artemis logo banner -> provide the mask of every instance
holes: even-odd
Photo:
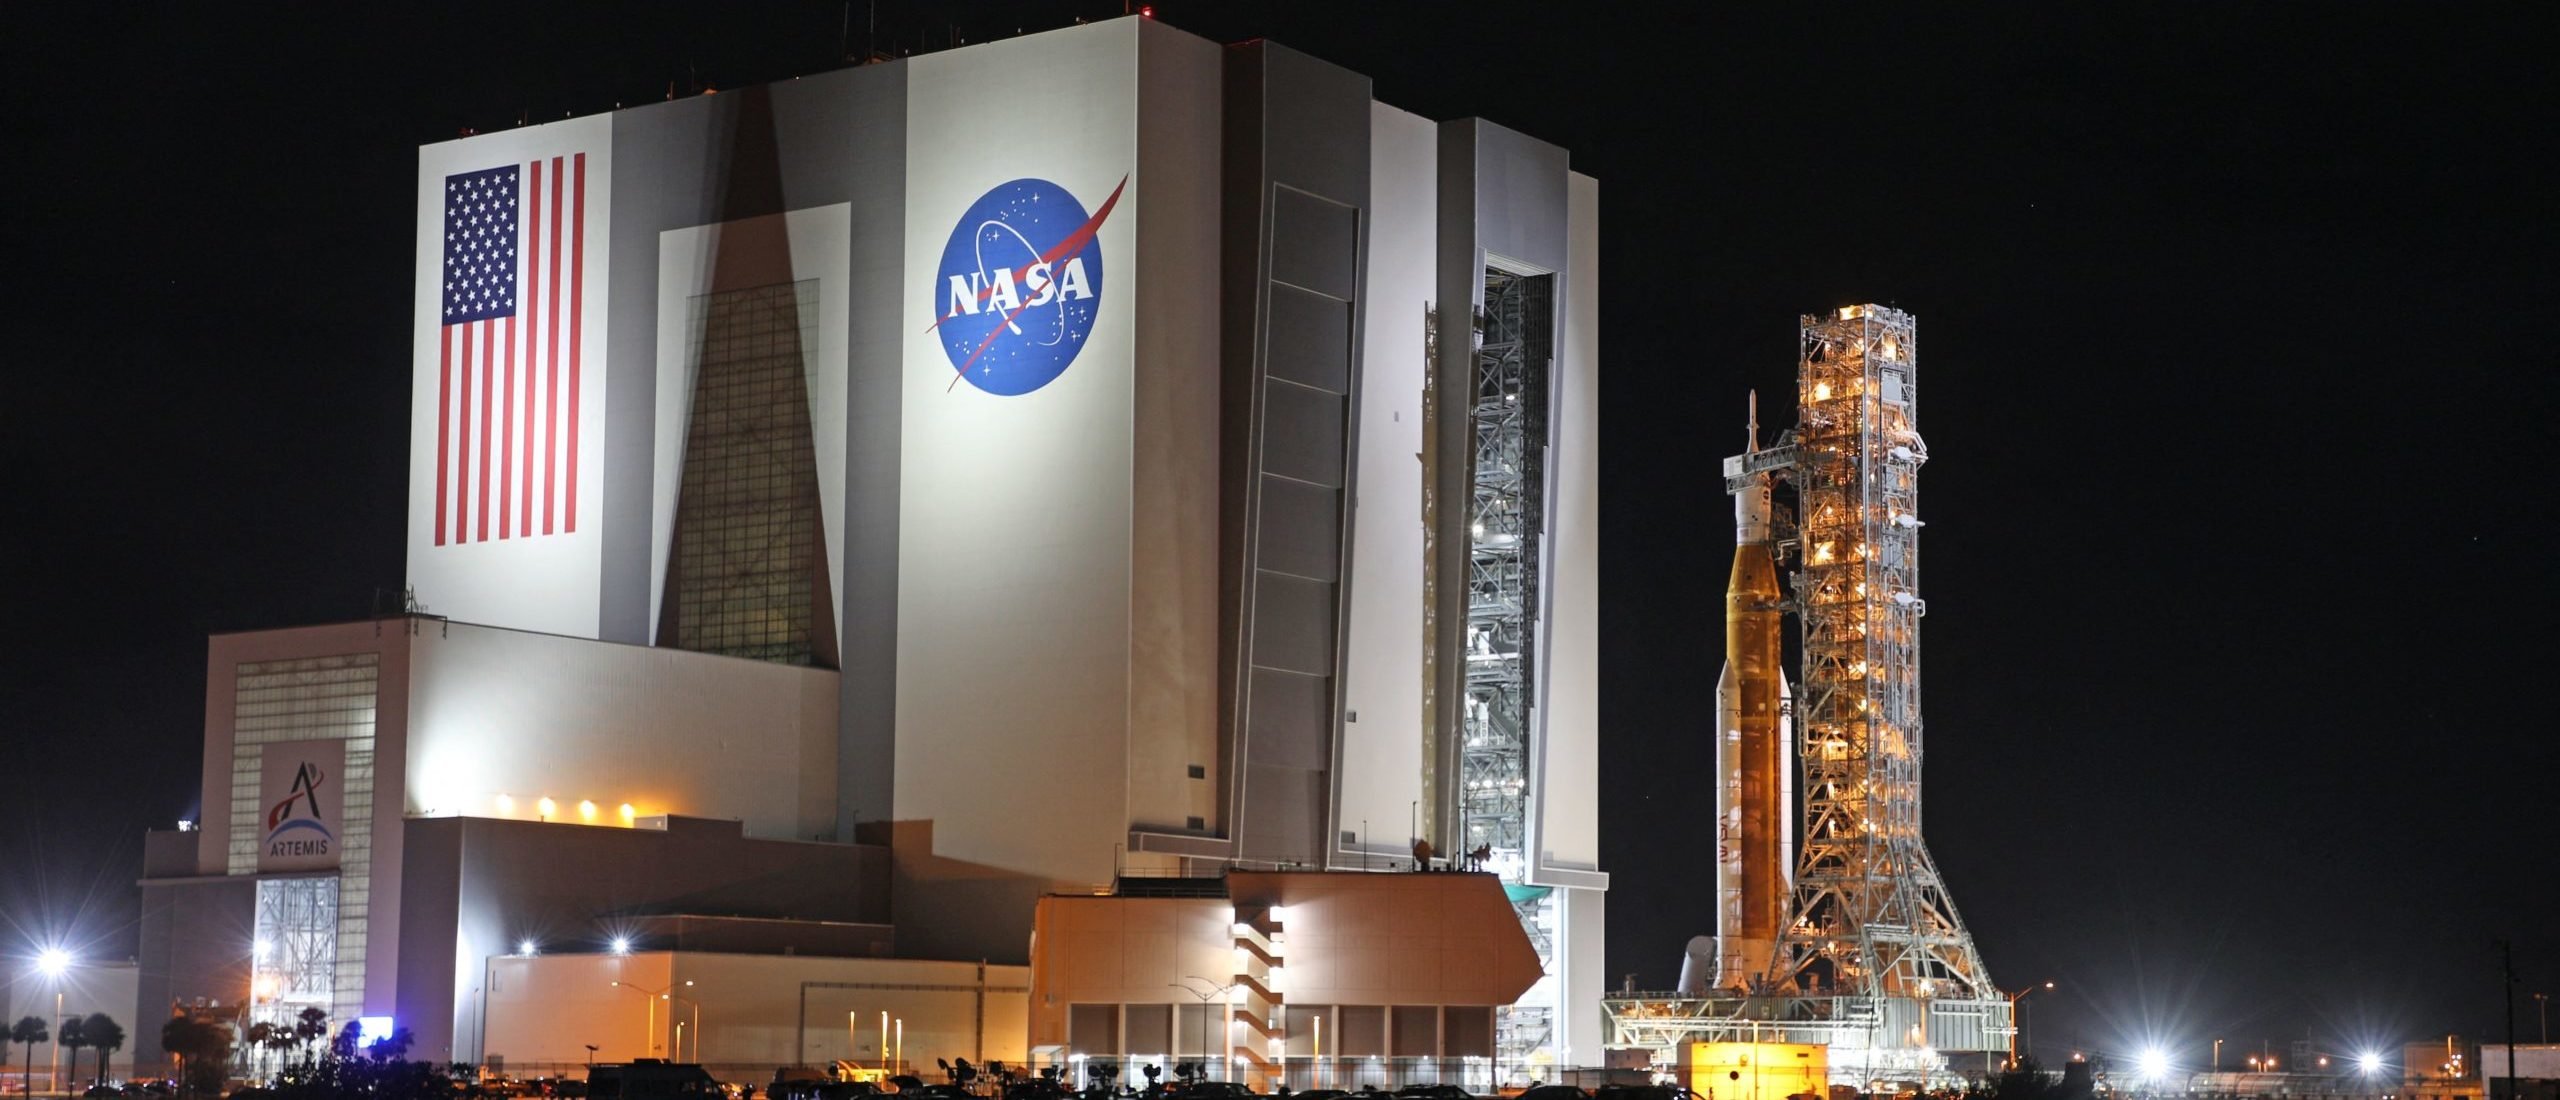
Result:
[[[343,740],[268,744],[262,749],[259,871],[324,869],[339,866],[344,804],[340,774],[343,767]]]
[[[976,200],[956,223],[942,256],[937,275],[937,315],[932,327],[956,374],[952,386],[963,379],[986,393],[1012,397],[1036,391],[1062,375],[1082,350],[1096,318],[1104,285],[1104,258],[1097,232],[1119,202],[1127,177],[1090,213],[1066,188],[1045,179],[1025,178],[1002,183]]]

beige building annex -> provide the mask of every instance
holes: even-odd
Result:
[[[384,618],[218,636],[209,645],[202,826],[149,838],[138,1019],[184,1008],[279,1020],[306,1009],[410,1032],[421,1057],[527,1065],[675,1055],[726,1066],[1175,1056],[1183,1001],[1226,1030],[1195,1043],[1223,1074],[1276,1073],[1319,1054],[1477,1058],[1485,1074],[1598,1062],[1605,875],[1597,865],[1597,186],[1557,147],[1474,118],[1436,123],[1374,101],[1368,78],[1264,41],[1226,47],[1135,17],[429,145],[418,152],[407,563],[412,607]],[[1111,986],[1090,950],[1212,977],[1228,999]],[[1416,840],[1483,873],[1359,874],[1411,862]],[[1385,984],[1359,984],[1376,933],[1393,926]],[[1188,930],[1164,943],[1101,929],[1163,918]],[[156,1063],[156,1029],[137,1029],[135,1056]]]

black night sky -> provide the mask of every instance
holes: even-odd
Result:
[[[1374,76],[1377,98],[1438,119],[1476,114],[1561,144],[1603,185],[1604,805],[1612,973],[1667,987],[1686,936],[1711,930],[1707,758],[1731,525],[1714,462],[1740,447],[1745,390],[1759,388],[1784,420],[1796,314],[1871,299],[1914,311],[1923,335],[1930,843],[1997,981],[2051,981],[2030,1022],[2044,1058],[2166,1042],[2193,1068],[2209,1043],[2313,1038],[2332,1051],[2447,1032],[2502,1038],[2495,939],[2514,939],[2526,1040],[2536,991],[2560,992],[2560,762],[2547,690],[2560,663],[2554,410],[2556,86],[2552,24],[2538,7],[2285,5],[1779,6],[1741,14],[1627,5],[1166,3],[1163,19],[1223,41],[1263,35]],[[844,6],[672,5],[16,5],[0,21],[6,398],[0,398],[0,554],[10,622],[0,681],[0,957],[57,936],[116,957],[133,951],[141,829],[197,814],[206,633],[358,618],[401,584],[416,145],[660,96],[697,79],[730,87],[839,65]],[[882,49],[1004,36],[1118,11],[1117,4],[883,1]]]

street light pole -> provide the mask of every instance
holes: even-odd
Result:
[[[648,1056],[656,1053],[658,1044],[654,1010],[658,1000],[671,998],[672,985],[667,989],[650,989],[616,979],[609,983],[614,987],[626,989],[643,994],[647,1002],[646,1026],[648,1030],[647,1040],[644,1044],[643,1055]],[[682,983],[682,987],[690,987],[695,983],[688,981]],[[699,1024],[696,1016],[697,1044]],[[698,1002],[694,1002],[696,1006],[698,1014]],[[671,1005],[671,1020],[673,1014]]]
[[[1238,984],[1233,982],[1217,986],[1213,979],[1189,974],[1182,983],[1168,983],[1168,987],[1180,989],[1201,1000],[1203,1007],[1201,1031],[1201,1042],[1204,1061],[1211,1057],[1212,1053],[1208,1037],[1210,1022],[1210,1005],[1213,1000],[1223,997]],[[1186,983],[1194,981],[1216,987],[1210,991],[1204,993]],[[1216,1055],[1224,1071],[1227,1055],[1222,1051]]]
[[[1320,1013],[1311,1014],[1313,1041],[1310,1067],[1316,1087],[1321,1088],[1323,1083],[1322,1066],[1322,1026],[1323,1018]]]
[[[676,1042],[670,1054],[678,1059],[685,1056],[685,1022],[674,1019],[673,1004],[683,1004],[692,1005],[692,1037],[693,1061],[699,1063],[699,1043],[701,1034],[700,1003],[692,998],[669,995],[665,998],[671,1003],[670,1017],[676,1032]]]
[[[2055,988],[2055,982],[2048,980],[2037,986],[2030,986],[2008,996],[2012,1012],[2008,1056],[2008,1068],[2015,1070],[2018,1066],[2018,1036],[2022,1028],[2022,1017],[2019,1010],[2020,1004],[2025,997],[2040,988],[2049,990]]]

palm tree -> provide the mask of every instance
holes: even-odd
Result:
[[[219,1092],[232,1052],[234,1036],[230,1026],[195,1019],[187,1016],[174,1016],[164,1025],[161,1035],[163,1049],[182,1058],[183,1067],[182,1088],[188,1096]]]
[[[263,1053],[272,1051],[274,1034],[277,1029],[276,1025],[266,1021],[259,1021],[249,1025],[243,1036],[243,1041],[250,1050],[250,1059],[253,1069],[264,1060]]]
[[[280,1023],[273,1026],[264,1044],[280,1074],[283,1069],[287,1053],[298,1048],[302,1042],[294,1025]]]
[[[79,1051],[88,1046],[83,1018],[78,1016],[67,1016],[61,1023],[56,1032],[55,1040],[57,1047],[70,1052],[70,1071],[75,1077],[80,1059]],[[62,1080],[57,1080],[53,1083],[57,1090],[67,1091]]]
[[[29,1015],[18,1021],[8,1033],[8,1041],[25,1045],[21,1094],[31,1096],[32,1048],[34,1044],[47,1041],[50,1037],[49,1030],[44,1020],[38,1016]]]
[[[98,1082],[106,1082],[108,1075],[108,1062],[112,1053],[122,1048],[128,1036],[119,1023],[103,1013],[92,1013],[83,1020],[83,1030],[88,1044],[98,1052]]]
[[[305,1049],[306,1055],[310,1044],[328,1036],[327,1015],[325,1011],[316,1007],[310,1007],[298,1012],[293,1030],[294,1036]]]

